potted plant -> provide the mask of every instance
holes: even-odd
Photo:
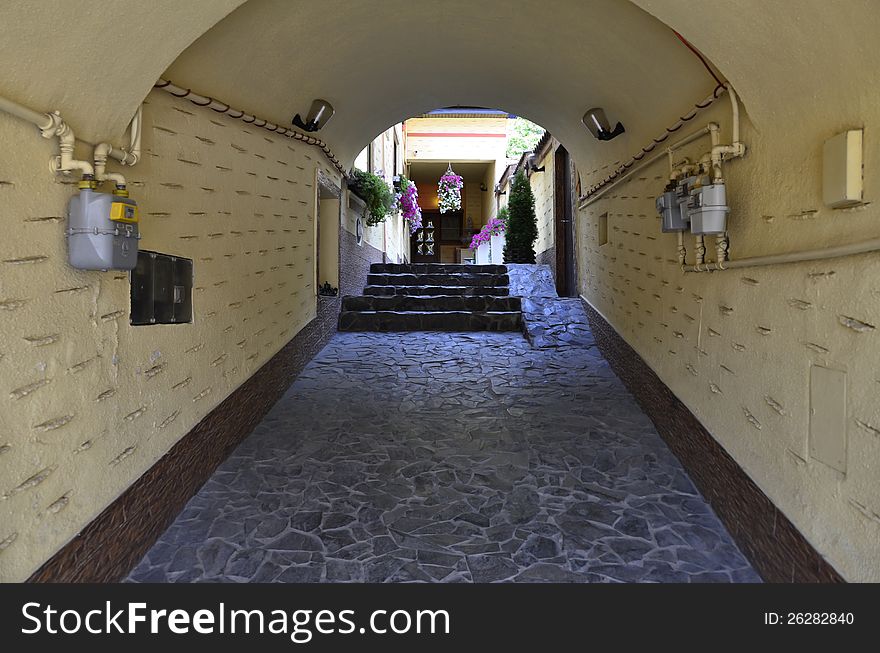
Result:
[[[367,226],[372,226],[382,223],[391,212],[395,197],[392,191],[382,177],[356,168],[351,174],[348,181],[349,189],[365,202],[367,210],[365,217]]]

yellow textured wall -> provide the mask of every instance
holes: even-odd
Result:
[[[317,283],[320,285],[328,281],[333,287],[338,287],[339,281],[339,241],[341,221],[341,208],[339,199],[321,199],[319,203],[319,266]]]
[[[537,219],[538,235],[534,248],[535,252],[539,254],[553,247],[555,242],[554,201],[554,154],[551,147],[545,156],[537,163],[537,167],[545,167],[545,171],[532,173],[529,179],[533,194],[535,198],[535,211]]]
[[[346,196],[343,203],[342,216],[342,228],[351,234],[357,235],[357,230],[356,223],[359,216],[363,221],[364,203],[351,192],[346,192]],[[367,231],[365,228],[365,237]]]
[[[481,193],[482,205],[481,210],[484,224],[497,215],[495,194],[494,193],[494,188],[500,174],[500,172],[496,172],[499,168],[498,164],[494,163],[488,165],[483,181],[487,191]]]
[[[499,169],[505,160],[506,138],[478,136],[471,137],[427,136],[417,136],[421,134],[464,133],[506,135],[508,119],[504,118],[414,118],[406,121],[406,161],[468,161],[499,161]]]
[[[880,260],[876,255],[704,274],[682,274],[677,263],[675,234],[661,234],[653,200],[665,185],[668,169],[665,160],[638,172],[603,199],[580,211],[577,225],[579,276],[582,293],[639,353],[772,500],[848,580],[880,581],[880,496],[877,471],[880,464],[880,403],[877,399],[880,366],[878,285]],[[746,158],[726,165],[730,219],[731,258],[818,248],[880,235],[876,199],[880,190],[880,155],[874,135],[880,114],[853,108],[817,130],[804,131],[798,121],[781,120],[775,128],[756,133],[746,119],[741,139],[750,147]],[[847,372],[847,469],[845,475],[812,458],[809,452],[810,368],[813,364]],[[829,210],[821,202],[822,141],[843,129],[865,124],[865,206],[846,210]],[[595,157],[580,169],[586,187],[599,179],[629,150],[612,144],[610,151],[599,144]],[[724,143],[730,139],[729,104],[725,98],[679,132],[685,134],[711,119],[722,123]],[[607,212],[609,243],[600,247],[596,240],[598,216]],[[705,139],[678,153],[694,160],[708,147]],[[693,238],[688,235],[689,262],[693,260]],[[649,143],[651,134],[644,130],[638,137]],[[713,239],[707,238],[711,259]]]
[[[385,245],[384,250],[390,262],[395,262],[399,263],[408,260],[409,242],[409,231],[399,212],[386,218],[385,229]]]
[[[477,229],[487,221],[483,219],[483,191],[481,191],[479,182],[466,182],[464,192],[464,205],[465,225],[470,217],[473,228]]]
[[[161,92],[152,92],[145,107],[144,158],[135,168],[127,169],[131,193],[142,209],[142,247],[194,259],[193,324],[129,327],[129,284],[126,272],[77,271],[66,265],[65,210],[76,185],[55,181],[46,164],[56,145],[40,137],[33,127],[1,113],[0,218],[5,236],[0,242],[0,384],[0,581],[22,581],[145,471],[204,416],[296,334],[315,314],[313,239],[316,165],[338,182],[338,175],[317,150],[197,107]]]

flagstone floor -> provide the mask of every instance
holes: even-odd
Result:
[[[398,582],[549,582],[756,582],[760,580],[629,393],[611,371],[594,344],[579,301],[544,297],[524,303],[531,341],[515,333],[339,333],[307,367],[278,404],[205,485],[128,577],[133,582]]]

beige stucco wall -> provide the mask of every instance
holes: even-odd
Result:
[[[406,225],[399,212],[391,216],[386,221],[385,246],[384,250],[390,262],[400,263],[408,260],[409,254],[409,230]]]
[[[341,222],[341,211],[340,200],[336,198],[319,200],[319,232],[318,237],[319,247],[318,286],[328,281],[332,287],[339,287],[339,241]]]
[[[868,255],[810,263],[684,275],[677,265],[675,235],[661,234],[653,200],[663,187],[668,170],[665,160],[632,176],[603,199],[581,211],[577,223],[578,262],[581,292],[620,332],[772,500],[848,580],[880,581],[880,494],[877,471],[880,466],[879,335],[873,325],[880,325],[877,280],[880,276],[880,257]],[[880,153],[874,135],[880,111],[854,107],[815,129],[804,128],[805,123],[781,118],[777,125],[758,134],[745,120],[742,138],[749,148],[746,158],[726,165],[732,258],[815,248],[879,236],[877,198],[880,191]],[[812,458],[809,453],[810,371],[812,364],[847,372],[847,468],[844,474]],[[821,201],[821,156],[823,140],[843,129],[865,125],[865,207],[846,210],[828,210]],[[634,147],[630,145],[597,144],[594,157],[579,168],[586,188],[607,173],[607,165],[624,160]],[[725,141],[729,140],[729,104],[725,98],[680,132],[684,134],[712,119],[722,123]],[[599,247],[596,238],[598,217],[607,211],[609,244]],[[707,148],[705,139],[679,153],[694,160]],[[873,326],[859,330],[845,324],[849,317]],[[634,142],[650,142],[651,133],[643,128]],[[686,239],[692,262],[693,239]]]
[[[468,224],[467,220],[470,219],[474,229],[477,229],[486,222],[483,216],[483,191],[481,191],[479,182],[466,182],[464,192],[464,206],[463,206],[466,226]]]
[[[498,180],[497,178],[501,172],[496,172],[499,168],[499,162],[488,164],[485,176],[483,179],[483,183],[487,190],[481,193],[482,204],[481,208],[483,224],[486,224],[489,220],[497,216],[496,201],[494,191],[495,184]]]
[[[133,482],[204,416],[296,334],[316,314],[313,253],[316,166],[338,182],[339,176],[319,151],[197,107],[161,92],[152,92],[145,107],[144,158],[135,168],[127,169],[131,193],[142,209],[142,248],[194,258],[195,279],[193,324],[129,327],[129,284],[126,272],[77,271],[66,265],[65,210],[76,185],[55,180],[47,166],[56,143],[42,139],[32,126],[0,113],[0,218],[4,235],[0,246],[0,581],[22,581]]]
[[[534,247],[535,253],[539,254],[553,247],[555,240],[554,205],[554,157],[553,148],[550,148],[542,159],[535,165],[546,169],[542,172],[533,172],[530,176],[529,180],[535,200],[535,208],[538,230],[538,236]]]
[[[346,192],[342,210],[342,228],[350,234],[357,235],[357,229],[356,222],[359,217],[363,220],[364,205],[362,201],[350,192]]]

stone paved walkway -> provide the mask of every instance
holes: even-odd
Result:
[[[683,582],[759,581],[757,576],[642,412],[596,350],[578,302],[545,297],[527,307],[534,323],[549,308],[530,342],[518,334],[341,333],[309,364],[290,390],[193,499],[128,578],[135,582],[233,581],[317,582],[321,581],[570,582],[660,581]]]

